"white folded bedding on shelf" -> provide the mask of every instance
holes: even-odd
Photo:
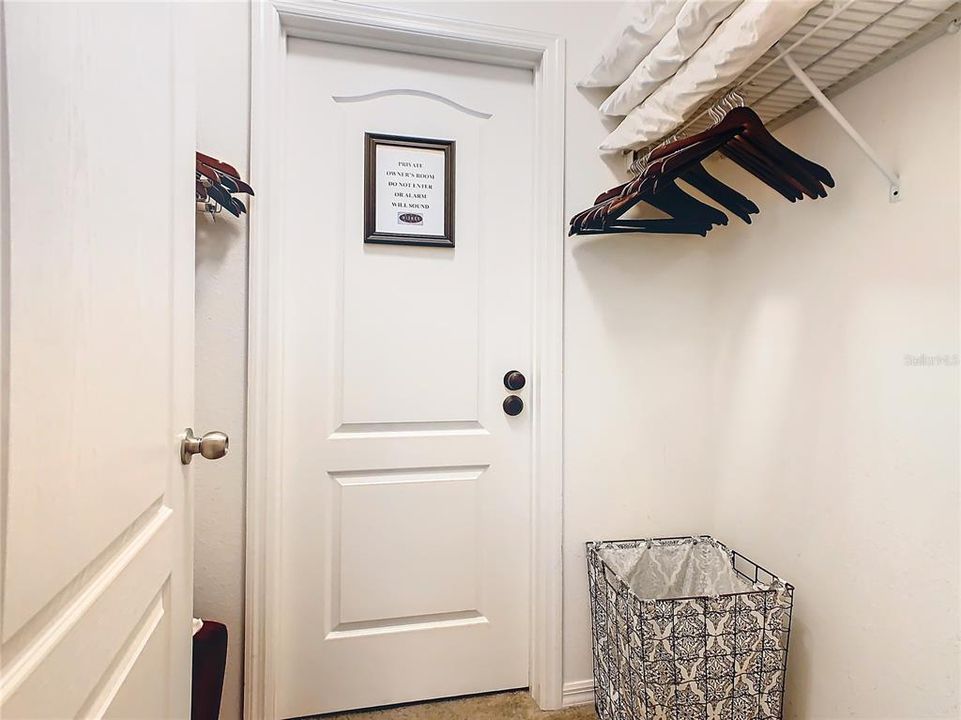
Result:
[[[675,19],[674,25],[641,61],[630,75],[607,99],[600,107],[603,114],[615,116],[624,116],[644,100],[664,82],[674,75],[684,62],[694,55],[720,24],[741,4],[743,0],[687,0]]]
[[[676,130],[705,99],[731,83],[788,32],[820,0],[687,0],[668,7],[666,0],[628,4],[626,19],[590,74],[580,85],[590,87],[621,83],[600,109],[607,114],[626,116],[619,125],[600,145],[602,152],[624,152],[645,147]],[[633,61],[633,69],[625,69]]]
[[[733,81],[791,29],[820,0],[747,0],[724,21],[704,44],[675,74],[628,114],[618,127],[602,142],[600,149],[605,152],[626,151],[643,147],[675,130],[704,99]]]
[[[578,87],[616,87],[626,79],[672,27],[679,12],[688,0],[628,0],[615,23],[615,30],[591,72],[578,83]]]

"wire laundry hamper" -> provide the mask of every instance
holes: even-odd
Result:
[[[586,543],[591,601],[596,710],[600,720],[775,720],[781,719],[794,587],[709,536]]]

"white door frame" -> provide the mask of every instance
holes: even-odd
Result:
[[[563,333],[565,40],[548,34],[331,1],[265,0],[253,5],[251,49],[252,57],[250,175],[258,196],[251,200],[249,256],[246,589],[245,654],[245,717],[249,720],[275,719],[275,675],[280,565],[279,514],[283,458],[281,428],[283,286],[280,272],[283,250],[282,217],[276,208],[284,193],[281,160],[283,91],[287,37],[297,37],[529,69],[534,73],[535,114],[533,314],[532,421],[532,496],[530,689],[535,700],[544,710],[562,707],[562,494],[563,472],[562,396]]]

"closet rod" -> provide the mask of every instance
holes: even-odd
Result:
[[[838,109],[788,53],[783,53],[781,57],[797,78],[811,94],[814,99],[822,106],[880,171],[889,182],[889,202],[898,202],[901,198],[901,188],[897,174],[887,168],[874,150],[841,113]]]

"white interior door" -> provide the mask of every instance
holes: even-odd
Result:
[[[531,376],[531,232],[533,91],[531,71],[289,38],[285,83],[283,226],[284,357],[282,530],[277,693],[278,714],[286,717],[526,686],[528,677],[531,481],[530,408],[511,418],[504,412],[504,373],[514,369]],[[456,141],[455,248],[364,244],[364,148],[365,132]],[[529,398],[529,385],[516,394]]]
[[[0,614],[0,714],[5,718],[183,718],[189,715],[192,558],[189,474],[179,461],[179,433],[190,423],[193,399],[193,198],[194,106],[189,29],[175,3],[7,3],[1,4],[5,93],[2,182],[2,441],[2,610]]]

